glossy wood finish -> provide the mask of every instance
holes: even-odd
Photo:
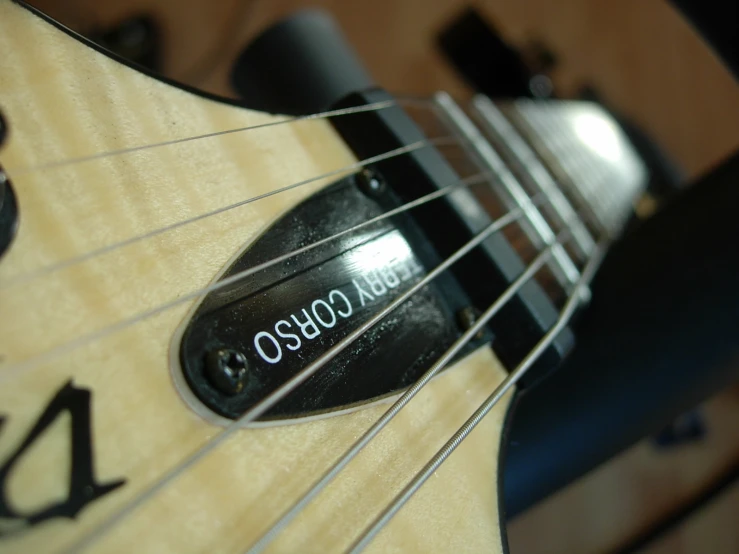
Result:
[[[88,506],[76,520],[55,520],[0,539],[2,552],[46,552],[70,546],[220,431],[193,413],[179,397],[170,378],[168,354],[171,337],[193,302],[188,302],[69,351],[37,359],[44,354],[207,285],[232,256],[286,210],[326,183],[318,182],[220,214],[51,273],[33,273],[70,258],[354,162],[353,157],[325,120],[305,121],[135,151],[54,167],[39,167],[54,162],[273,121],[274,117],[203,99],[148,78],[93,51],[12,3],[2,0],[0,8],[0,99],[12,133],[0,156],[17,192],[23,216],[18,236],[0,266],[0,406],[7,417],[0,436],[0,460],[8,459],[52,396],[68,380],[92,391],[93,448],[98,482],[124,478],[127,484]],[[109,552],[241,552],[381,414],[387,405],[373,405],[354,413],[289,426],[242,430],[103,537],[93,550]],[[275,544],[274,552],[330,552],[342,550],[504,378],[504,371],[486,348],[432,382]],[[507,398],[490,415],[371,546],[372,552],[499,552],[496,461]],[[69,468],[69,418],[62,418],[29,451],[9,476],[6,491],[14,508],[29,512],[66,494]]]

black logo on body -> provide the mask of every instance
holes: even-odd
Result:
[[[74,518],[89,504],[118,488],[126,482],[122,479],[102,484],[96,480],[94,466],[91,425],[91,390],[75,387],[70,380],[54,396],[22,442],[0,467],[0,536],[7,535],[54,518]],[[7,492],[9,476],[16,465],[22,460],[25,453],[65,411],[71,415],[70,436],[70,450],[71,462],[67,497],[60,501],[51,503],[33,511],[24,512],[12,507]],[[0,417],[0,432],[7,421],[7,417]]]

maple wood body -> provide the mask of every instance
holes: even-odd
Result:
[[[329,182],[319,181],[189,224],[51,273],[39,274],[39,270],[79,255],[353,163],[355,158],[325,120],[301,121],[46,168],[42,164],[269,122],[276,117],[205,99],[150,78],[91,49],[17,5],[3,0],[0,5],[0,102],[11,131],[0,152],[0,161],[14,185],[22,217],[17,237],[0,264],[0,406],[7,419],[0,435],[0,462],[12,455],[53,395],[69,381],[90,391],[95,475],[100,484],[125,478],[125,484],[90,504],[73,520],[58,518],[0,539],[0,552],[54,552],[75,543],[222,430],[199,417],[182,401],[171,380],[169,353],[171,338],[196,300],[184,302],[160,314],[45,360],[36,357],[208,285],[234,255],[298,202]],[[242,552],[333,463],[388,406],[376,403],[354,413],[285,426],[242,430],[106,534],[91,550],[122,552]],[[330,552],[343,550],[506,376],[489,349],[482,349],[432,382],[273,545],[273,552]],[[507,400],[500,403],[369,548],[376,552],[496,552],[502,548],[498,526],[497,457]],[[8,478],[6,493],[15,509],[29,514],[50,501],[65,498],[69,480],[69,420],[62,417],[29,449]]]

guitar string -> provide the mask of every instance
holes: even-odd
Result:
[[[298,186],[307,182],[311,182],[312,180],[316,180],[320,178],[320,177],[313,178],[315,179],[293,185],[292,186],[277,190],[254,198],[243,201],[225,209],[221,209],[209,214],[205,214],[204,216],[194,218],[191,221],[179,222],[175,224],[175,227],[194,221],[196,221],[217,213],[220,213],[234,207],[237,207],[253,201],[258,200],[267,196],[281,192],[284,190],[288,190],[289,188],[293,188],[294,186]],[[422,385],[412,394],[408,396],[403,398],[406,398],[406,402],[400,405],[395,413],[401,409],[415,394],[433,375],[443,367],[443,361],[442,364],[438,364],[434,367],[437,367],[437,371],[432,374],[425,380],[424,380]],[[46,169],[57,166],[66,165],[62,162],[58,162],[56,163],[48,164],[43,167],[38,168],[40,169]],[[118,153],[122,153],[144,149],[144,147],[140,147],[138,148],[130,149],[116,152],[112,152],[111,155]],[[182,139],[180,140],[174,141],[167,143],[162,143],[152,146],[158,146],[166,144],[175,144],[179,142],[184,142],[187,140],[194,140],[192,139]],[[209,136],[216,136],[219,134],[225,134],[229,132],[238,132],[238,130],[232,130],[234,131],[229,131],[213,134],[203,136],[197,138],[206,138]],[[538,269],[550,255],[546,256],[540,256],[540,261],[536,267]],[[101,155],[92,157],[85,158],[87,159],[77,160],[78,161],[87,161],[93,159],[97,157],[102,157],[106,154]],[[384,427],[386,423],[377,427],[375,432],[372,436],[380,431]],[[158,234],[164,232],[169,229],[165,228],[153,233],[151,234]],[[69,263],[65,264],[59,264],[60,268],[66,266],[73,265]],[[120,246],[125,246],[126,243],[130,243],[136,241],[135,237],[134,240],[125,242]],[[107,250],[111,250],[115,249],[115,245],[113,248],[105,249],[107,248],[101,249],[103,252]],[[502,306],[505,300],[502,302],[496,302],[497,306]],[[346,460],[346,463],[355,456],[352,455],[349,459]],[[544,252],[550,253],[551,247]],[[359,162],[358,166],[362,167],[362,162]],[[468,335],[470,337],[474,335],[474,332]],[[366,442],[368,442],[373,437],[369,437]],[[251,128],[257,128],[261,126],[256,126]],[[145,238],[143,235],[139,240]],[[447,355],[443,357],[447,360]],[[462,345],[467,342],[466,339]],[[89,256],[86,258],[93,257],[95,256]],[[533,265],[528,268],[532,269]],[[341,170],[337,170],[337,172],[341,172]],[[487,318],[492,317],[492,314]],[[453,353],[449,358],[454,355]],[[239,130],[245,130],[244,128]],[[75,163],[74,161],[69,163]],[[370,163],[369,161],[364,163]],[[507,290],[513,290],[512,288]],[[320,491],[316,491],[316,495],[317,493]],[[283,121],[288,122],[289,120]],[[408,146],[413,146],[412,144]],[[85,259],[82,256],[81,258]],[[499,307],[495,310],[499,309]],[[370,538],[369,540],[371,540],[371,536]],[[535,269],[532,270],[535,271]],[[392,418],[392,416],[389,417]],[[264,125],[267,126],[269,125]]]
[[[25,284],[58,271],[80,264],[122,248],[141,242],[177,229],[229,211],[274,195],[301,187],[320,180],[362,168],[368,165],[432,146],[446,146],[455,144],[459,140],[452,136],[444,136],[431,139],[426,139],[370,157],[331,171],[230,204],[138,235],[94,249],[85,253],[14,276],[0,281],[0,290],[14,286]]]
[[[348,554],[357,554],[362,551],[450,455],[499,401],[525,373],[566,326],[582,300],[582,296],[601,262],[607,247],[608,241],[604,240],[597,245],[555,323],[518,366],[512,371],[436,454],[413,478],[406,486],[376,518],[370,526],[363,531],[348,550]]]
[[[431,101],[411,97],[383,101],[352,107],[326,111],[302,116],[288,116],[278,120],[257,124],[190,136],[159,142],[101,152],[33,165],[7,168],[6,172],[14,177],[36,172],[49,170],[105,158],[123,155],[151,149],[211,138],[254,130],[268,128],[298,122],[317,119],[326,119],[346,115],[377,111],[397,106],[404,105],[423,107]]]
[[[92,545],[128,515],[147,502],[182,474],[199,462],[231,436],[234,432],[262,415],[359,338],[380,321],[465,255],[494,233],[523,217],[525,213],[523,208],[517,208],[492,222],[455,252],[432,270],[421,280],[378,312],[292,377],[206,442],[102,523],[62,552],[68,553],[80,551]],[[537,198],[535,203],[540,203],[542,199]]]
[[[246,554],[257,554],[263,551],[294,518],[336,477],[340,474],[344,467],[360,453],[374,438],[416,395],[423,387],[447,365],[488,322],[492,319],[532,276],[550,259],[555,246],[563,244],[569,238],[570,230],[569,228],[560,233],[553,242],[540,252],[528,266],[506,289],[477,320],[474,325],[459,337],[437,360],[372,426],[310,487],[306,493],[281,516],[272,525],[248,550]]]
[[[110,156],[117,155],[163,146],[181,143],[202,138],[207,138],[254,129],[273,126],[285,123],[307,119],[314,119],[321,116],[328,117],[378,109],[383,109],[395,104],[395,102],[382,102],[376,104],[372,107],[368,106],[364,106],[353,109],[339,110],[295,118],[290,118],[276,122],[229,130],[169,141],[125,149],[101,153],[93,155],[39,165],[37,166],[12,170],[16,175],[20,174],[29,173],[33,171],[41,171],[72,164],[85,162]],[[148,237],[148,235],[154,236],[172,229],[225,211],[298,186],[319,179],[325,176],[319,176],[312,179],[273,191],[197,217],[182,222],[178,222],[172,225],[153,232],[149,234],[136,237],[120,243],[99,249],[100,254],[119,248]],[[79,263],[87,259],[90,259],[98,254],[93,252],[88,254],[67,260],[49,268],[42,268],[39,274],[49,273],[58,269]],[[537,268],[540,267],[549,256],[547,255],[538,262]],[[352,165],[362,167],[362,163],[373,163],[368,160]],[[340,169],[326,175],[327,176],[343,171]],[[437,193],[433,198],[429,198],[427,201],[440,197]],[[416,394],[414,393],[407,398],[406,403]],[[423,384],[429,380],[434,375],[430,375]],[[551,247],[544,251],[550,253]],[[385,426],[383,425],[378,428],[377,432]],[[0,282],[0,286],[8,284]],[[498,304],[502,306],[502,303],[495,302]],[[469,337],[474,336],[472,332]],[[337,238],[335,236],[328,239]],[[438,370],[444,365],[440,365]],[[370,535],[369,541],[373,535]],[[404,405],[403,403],[398,410]]]
[[[555,327],[547,333],[544,338],[527,357],[496,390],[444,447],[425,467],[432,469],[425,469],[415,476],[413,480],[404,491],[411,490],[406,496],[399,495],[398,499],[388,506],[381,516],[360,538],[351,552],[358,552],[362,550],[425,481],[446,458],[456,448],[502,396],[517,381],[562,329],[577,306],[578,299],[575,294],[582,287],[585,274],[584,272],[563,311]],[[518,288],[532,276],[551,256],[551,251],[555,244],[560,244],[560,236],[557,241],[548,246],[546,250],[542,251],[527,269],[485,313],[472,328],[465,333],[455,344],[432,368],[437,368],[432,374],[430,369],[422,378],[423,383],[419,386],[420,381],[405,393],[371,429],[376,429],[375,433],[367,438],[366,442],[358,448],[356,452],[347,459],[345,465],[392,419],[434,375],[444,367],[448,362],[482,327],[516,292]],[[80,163],[111,156],[134,152],[156,147],[176,144],[203,138],[208,138],[260,128],[274,126],[295,121],[314,119],[321,117],[329,117],[378,109],[382,109],[395,105],[394,101],[376,103],[374,108],[366,109],[371,105],[341,110],[336,110],[324,113],[285,119],[278,122],[272,122],[264,124],[223,131],[135,147],[106,152],[98,154],[43,164],[35,166],[13,170],[18,175],[26,174],[35,171],[43,171],[76,163]],[[99,249],[100,253],[105,253],[138,241],[205,218],[290,189],[355,167],[363,167],[363,164],[378,161],[369,159],[336,171],[263,194],[194,218],[173,224],[145,235],[139,236],[110,246]],[[97,255],[94,251],[88,254],[67,260],[49,268],[42,268],[39,273],[49,273],[92,258]],[[420,205],[419,200],[430,201],[450,192],[443,189],[432,194],[405,205],[395,211],[394,215],[411,208]],[[389,212],[371,220],[327,238],[325,241],[331,240],[369,224],[391,216]],[[473,184],[464,180],[444,188],[458,188],[463,185]],[[376,428],[379,422],[399,405],[395,411],[383,424]],[[522,210],[518,209],[511,212],[500,220]],[[276,259],[266,263],[271,264],[284,260]],[[320,241],[309,246],[315,247],[324,241]],[[467,179],[479,178],[481,174],[478,174]],[[303,249],[290,253],[295,256]],[[256,272],[265,267],[254,268]],[[453,352],[449,353],[454,347],[458,348]],[[412,394],[408,395],[411,390],[415,390]],[[8,283],[0,283],[0,287]],[[406,399],[405,402],[401,404],[402,399]],[[569,308],[569,315],[565,315]],[[364,435],[360,441],[368,436]],[[518,216],[523,216],[523,211]],[[268,406],[264,411],[269,410]],[[472,249],[471,247],[465,253]]]
[[[313,249],[337,238],[424,204],[453,192],[461,182],[456,181],[430,194],[330,236],[269,260],[251,268],[246,269],[207,286],[184,294],[150,309],[143,311],[98,330],[80,336],[69,341],[53,347],[46,351],[17,362],[10,363],[0,371],[0,384],[21,372],[30,370],[44,363],[50,362],[79,348],[112,335],[142,321],[160,314],[185,302],[193,300],[203,295],[225,288],[246,278],[255,273]],[[489,172],[482,172],[466,178],[476,180],[490,174]]]

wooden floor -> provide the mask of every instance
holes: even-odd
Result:
[[[723,472],[730,463],[739,459],[739,387],[714,397],[700,409],[709,430],[704,440],[660,451],[649,441],[644,441],[527,512],[508,526],[511,553],[541,554],[554,553],[583,554],[609,552],[661,518],[677,505],[685,502]],[[653,554],[736,554],[739,550],[739,484],[728,490],[676,531],[668,534],[644,551]]]
[[[392,91],[424,95],[442,88],[463,99],[470,93],[433,47],[432,39],[437,30],[465,5],[476,4],[514,44],[522,45],[533,38],[546,41],[561,61],[554,78],[560,92],[572,92],[585,84],[594,85],[608,102],[634,119],[683,167],[688,177],[699,174],[739,147],[739,88],[717,60],[686,23],[661,0],[559,0],[489,0],[485,2],[464,2],[457,0],[192,0],[184,3],[178,0],[38,0],[32,2],[77,28],[108,24],[138,13],[152,13],[159,18],[164,29],[166,74],[212,92],[229,95],[228,70],[242,45],[271,22],[299,7],[322,6],[333,12],[378,82]],[[513,522],[509,528],[512,553],[606,553],[696,491],[739,455],[739,393],[736,389],[717,396],[705,405],[709,433],[705,441],[661,453],[643,442]],[[647,551],[653,554],[736,554],[739,550],[739,487],[734,487],[689,523]]]

